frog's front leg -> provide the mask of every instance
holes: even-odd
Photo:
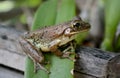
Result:
[[[71,55],[69,54],[75,54],[74,50],[75,51],[73,44],[73,42],[69,42],[70,45],[65,49],[63,51],[64,55],[63,53],[63,57],[67,57],[70,59],[70,60],[75,61],[76,61],[75,58],[68,57],[69,56]]]
[[[74,54],[71,52],[66,52],[68,51],[64,52],[66,51],[62,52],[58,49],[58,48],[61,41],[62,40],[56,40],[54,41],[49,44],[49,48],[51,52],[55,54],[55,55],[60,57],[63,58],[69,58],[70,60],[74,60],[71,58],[70,57],[71,54]]]
[[[34,69],[36,72],[37,68],[36,70],[37,66],[39,66],[39,68],[49,73],[42,65],[44,61],[44,55],[43,57],[42,52],[38,52],[38,50],[29,42],[25,39],[23,38],[21,38],[20,41],[19,41],[22,48],[26,55],[28,55],[28,57],[32,59],[34,63],[34,67],[35,65]]]

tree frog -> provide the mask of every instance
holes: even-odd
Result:
[[[75,35],[76,35],[81,32],[86,31],[90,29],[90,24],[83,21],[82,21],[80,17],[76,17],[75,19],[69,21],[62,24],[57,24],[59,25],[45,27],[34,31],[28,32],[23,36],[21,37],[20,41],[21,47],[22,45],[23,50],[26,54],[27,55],[33,60],[36,65],[35,66],[37,65],[42,69],[46,71],[48,71],[44,68],[43,63],[44,65],[44,59],[43,52],[51,52],[56,55],[56,56],[65,58],[69,58],[70,52],[62,52],[59,50],[59,46],[60,47],[67,44],[73,40],[75,39]]]

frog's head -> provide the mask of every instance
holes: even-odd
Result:
[[[90,24],[83,21],[79,18],[80,19],[73,20],[70,25],[70,27],[66,28],[64,32],[65,35],[68,36],[74,35],[79,33],[82,32],[86,31],[90,29]]]

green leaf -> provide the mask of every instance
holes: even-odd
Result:
[[[27,57],[25,62],[26,64],[25,70],[25,74],[24,78],[33,78],[34,74],[34,68],[32,60]]]
[[[118,24],[120,20],[120,11],[119,7],[120,3],[119,5],[120,1],[120,0],[106,0],[105,5],[105,37],[103,42],[102,43],[101,48],[105,50],[113,51],[113,43],[116,31]]]
[[[60,23],[67,21],[71,19],[75,16],[75,4],[74,0],[49,0],[45,2],[41,4],[41,5],[38,9],[35,15],[35,17],[32,28],[30,29],[34,30],[45,26],[52,25]],[[73,68],[74,70],[74,62],[68,59],[60,59],[60,58],[56,56],[51,53],[46,54],[48,53],[44,54],[45,56],[45,60],[49,61],[50,63],[51,64],[44,66],[46,67],[50,70],[51,74],[48,74],[42,70],[40,70],[36,73],[34,73],[34,69],[32,68],[34,68],[33,63],[28,57],[26,60],[27,62],[26,63],[25,78],[73,78],[73,76],[70,72]],[[73,55],[72,57],[74,57]]]
[[[57,0],[50,0],[52,1],[47,1],[42,4],[41,5],[38,9],[35,15],[35,16],[32,28],[31,29],[33,30],[43,27],[51,25],[54,25],[55,24],[56,16],[57,4]]]
[[[53,73],[50,74],[50,78],[73,78],[73,76],[70,72],[73,68],[74,70],[74,62],[68,59],[61,59],[55,56],[53,56],[51,60],[52,60],[51,71]],[[73,18],[75,15],[75,1],[73,0],[57,0],[59,1],[58,4],[56,20],[56,24],[67,21],[71,19],[73,19]],[[73,55],[72,58],[74,57]]]
[[[73,0],[58,0],[57,13],[56,20],[56,24],[60,23],[73,19],[73,18],[75,15],[75,1]]]
[[[25,0],[27,1],[24,0],[25,4],[30,7],[35,7],[39,5],[42,1],[43,0]]]

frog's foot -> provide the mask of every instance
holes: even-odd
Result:
[[[64,52],[62,56],[62,58],[67,58],[73,61],[75,61],[75,59],[70,57],[70,55],[76,54],[72,52]]]
[[[39,67],[35,61],[34,64],[34,73],[38,73],[37,72],[39,69]]]
[[[35,63],[34,66],[34,71],[36,74],[38,70],[43,70],[49,74],[50,74],[50,70],[49,72],[45,67],[38,63]]]

